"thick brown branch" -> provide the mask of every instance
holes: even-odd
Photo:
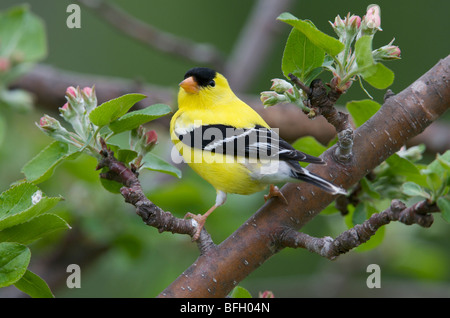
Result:
[[[436,212],[437,208],[436,205],[430,205],[425,201],[419,202],[408,208],[405,204],[398,200],[392,200],[390,208],[380,213],[373,214],[369,219],[342,233],[334,241],[331,237],[318,238],[312,237],[304,233],[301,233],[289,228],[280,235],[280,240],[279,244],[284,247],[299,248],[304,248],[329,259],[333,259],[368,241],[376,232],[379,228],[393,221],[398,221],[408,225],[417,224],[423,227],[430,227],[433,222],[433,217],[429,212]]]
[[[160,297],[224,297],[242,280],[269,258],[279,251],[281,247],[277,243],[277,238],[288,228],[298,231],[336,198],[308,184],[296,184],[288,183],[280,190],[288,201],[288,205],[275,199],[269,200],[235,232],[228,238],[215,248],[201,256],[191,266],[160,294]],[[450,57],[447,57],[403,91],[386,100],[382,108],[368,121],[356,130],[354,136],[354,155],[349,163],[342,165],[333,160],[335,147],[330,148],[321,156],[327,164],[326,166],[309,165],[307,170],[332,180],[336,184],[348,189],[392,154],[397,151],[411,138],[419,134],[450,107]]]

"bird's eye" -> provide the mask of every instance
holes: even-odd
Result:
[[[208,83],[209,86],[214,87],[215,86],[215,82],[216,81],[212,80]]]

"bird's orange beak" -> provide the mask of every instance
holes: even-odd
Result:
[[[198,84],[195,80],[193,76],[191,76],[180,82],[179,86],[184,89],[187,93],[197,93],[199,92],[199,88]]]

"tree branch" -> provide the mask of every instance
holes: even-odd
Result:
[[[76,0],[80,3],[94,11],[97,15],[128,36],[150,47],[177,57],[180,57],[199,64],[208,64],[222,71],[224,64],[224,58],[223,54],[210,44],[196,43],[190,40],[176,36],[160,30],[152,26],[142,22],[122,10],[117,6],[102,0]]]
[[[264,69],[263,63],[266,61],[275,40],[283,26],[281,23],[273,23],[279,14],[289,9],[294,2],[291,0],[258,0],[255,4],[244,26],[229,58],[226,64],[224,74],[235,92],[244,92],[254,82],[256,77],[260,71]]]
[[[101,139],[102,149],[100,153],[102,157],[97,166],[97,170],[107,167],[108,171],[100,174],[100,177],[118,182],[124,185],[120,191],[126,202],[131,204],[136,207],[136,213],[141,217],[145,224],[157,228],[160,233],[168,231],[169,232],[190,235],[192,238],[196,232],[196,225],[192,219],[181,219],[173,216],[170,212],[166,212],[149,200],[144,193],[139,182],[137,173],[115,158],[113,152],[107,146],[103,139]],[[202,255],[215,246],[209,234],[203,229],[197,243]]]
[[[334,240],[330,237],[316,238],[289,228],[281,234],[279,244],[284,247],[299,248],[304,248],[310,251],[332,260],[369,240],[381,226],[386,225],[393,221],[398,221],[408,225],[417,224],[428,229],[433,224],[433,216],[428,213],[439,211],[436,205],[429,205],[426,201],[422,201],[415,204],[408,208],[404,203],[398,200],[393,200],[390,207],[383,212],[374,214],[367,220],[344,232]]]
[[[296,184],[288,183],[280,190],[289,202],[287,206],[279,200],[269,200],[234,233],[215,248],[201,256],[181,275],[158,296],[163,297],[224,297],[242,280],[283,247],[277,244],[281,235],[288,228],[298,231],[336,198],[331,195],[317,189],[309,184]],[[419,134],[450,107],[450,89],[448,80],[450,75],[450,56],[441,61],[425,74],[400,93],[386,100],[382,108],[369,120],[355,131],[354,154],[351,161],[345,164],[339,163],[333,160],[335,147],[330,148],[321,156],[327,164],[326,166],[308,166],[307,170],[332,180],[336,184],[348,189],[392,154],[399,150],[409,139]]]
[[[37,65],[34,69],[16,81],[11,87],[13,89],[18,88],[27,90],[35,96],[36,103],[50,111],[56,111],[66,102],[64,94],[68,86],[96,86],[96,92],[99,104],[130,92],[143,94],[148,97],[135,105],[136,109],[157,103],[164,103],[176,110],[176,87],[169,88],[152,84],[142,83],[128,79],[84,74],[60,70],[47,65]],[[280,127],[281,138],[291,142],[303,136],[314,136],[320,143],[327,144],[336,134],[335,129],[321,117],[311,121],[293,104],[284,105],[277,107],[264,108],[258,96],[240,94],[241,99],[258,112],[271,127]],[[165,116],[156,121],[169,125],[169,118]]]

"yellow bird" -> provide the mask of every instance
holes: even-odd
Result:
[[[215,203],[204,215],[187,213],[185,217],[190,217],[197,221],[197,230],[192,240],[197,240],[208,216],[218,207],[224,204],[228,193],[233,193],[246,195],[260,191],[270,184],[270,192],[266,199],[276,196],[286,200],[281,193],[273,184],[283,182],[296,182],[305,181],[333,194],[346,194],[345,190],[316,175],[301,167],[299,161],[317,164],[324,164],[323,160],[298,151],[285,141],[249,106],[238,98],[233,92],[224,76],[209,68],[197,67],[191,69],[185,74],[184,79],[179,85],[178,104],[179,108],[172,118],[170,125],[171,138],[175,146],[189,166],[216,189],[217,194]]]

